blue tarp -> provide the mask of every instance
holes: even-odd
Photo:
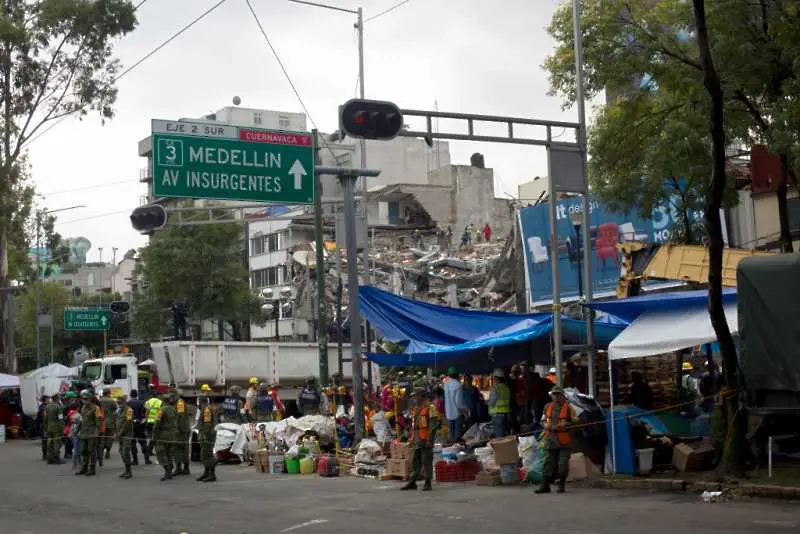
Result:
[[[590,306],[594,309],[605,312],[623,320],[631,322],[645,311],[665,311],[680,310],[703,305],[708,301],[708,290],[694,290],[651,294],[619,300],[593,302]],[[731,303],[736,302],[737,293],[735,288],[725,288],[723,292],[723,303]]]
[[[502,366],[528,359],[528,354],[513,345],[548,337],[552,329],[552,318],[548,315],[537,320],[531,318],[523,319],[505,329],[487,334],[459,344],[430,344],[417,341],[410,342],[403,354],[369,354],[368,358],[379,365],[402,366],[416,365],[430,367],[446,367],[452,364],[457,364],[461,370],[470,370],[474,372],[489,370],[493,367]],[[491,347],[495,349],[489,359],[489,351]]]
[[[359,286],[359,301],[362,315],[380,332],[383,337],[394,343],[405,345],[412,342],[436,345],[455,345],[510,328],[527,318],[537,322],[551,316],[547,313],[531,314],[521,314],[468,310],[440,306],[399,296],[371,286]]]
[[[606,349],[613,339],[623,331],[630,323],[617,317],[610,315],[603,315],[603,316],[595,318],[594,323],[595,345],[599,348]],[[586,324],[584,320],[574,319],[566,317],[562,317],[562,338],[565,343],[574,344],[586,344]]]

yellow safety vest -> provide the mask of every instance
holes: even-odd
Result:
[[[147,422],[154,424],[157,420],[160,414],[162,405],[163,404],[161,400],[155,397],[148,399],[144,406],[148,409]]]
[[[511,414],[510,397],[511,399],[510,390],[506,384],[498,383],[495,387],[496,402],[494,406],[490,408],[490,415]]]

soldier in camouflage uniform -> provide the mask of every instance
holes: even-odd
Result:
[[[81,412],[81,424],[79,432],[80,443],[80,447],[82,458],[82,467],[75,475],[95,476],[97,459],[98,446],[97,444],[100,427],[102,420],[99,407],[95,402],[89,390],[83,390],[80,394],[83,404]]]
[[[156,452],[157,460],[164,470],[164,474],[160,481],[172,480],[173,475],[173,462],[175,444],[177,436],[177,413],[175,408],[176,398],[175,393],[169,393],[166,398],[153,429],[153,437],[156,444]]]
[[[133,409],[124,401],[121,407],[121,410],[117,417],[116,424],[120,455],[124,465],[124,470],[119,476],[124,479],[128,479],[132,478],[131,466],[133,462],[132,448],[133,444],[134,436],[133,432],[135,419]]]
[[[174,449],[174,455],[175,475],[191,475],[189,465],[190,461],[189,446],[191,438],[191,418],[188,407],[183,399],[178,398],[175,407],[177,414],[177,424],[176,443]]]
[[[202,384],[201,391],[200,406],[198,411],[197,418],[198,439],[200,444],[200,456],[204,469],[202,476],[197,479],[197,481],[206,482],[212,482],[216,481],[215,470],[216,463],[213,451],[213,448],[216,441],[216,426],[219,422],[219,413],[215,406],[212,405],[210,396],[211,388],[206,384]]]
[[[116,416],[116,412],[118,408],[116,400],[111,397],[111,390],[108,388],[104,388],[100,402],[105,416],[105,430],[100,438],[100,447],[99,454],[104,454],[106,459],[110,458],[110,452],[114,443]],[[100,463],[102,467],[102,459]]]
[[[60,403],[59,395],[55,394],[50,399],[50,403],[45,407],[43,421],[43,427],[46,433],[47,439],[47,454],[46,458],[48,464],[63,464],[64,462],[60,458],[60,445],[63,439],[64,427],[64,422],[63,409]]]

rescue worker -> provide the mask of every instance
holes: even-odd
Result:
[[[105,459],[110,458],[110,454],[114,440],[115,433],[116,413],[118,408],[116,400],[111,397],[111,388],[104,388],[100,402],[105,418],[105,428],[102,436],[101,453],[105,450]],[[102,467],[102,460],[100,464]]]
[[[54,394],[50,399],[49,403],[45,408],[43,416],[43,428],[46,433],[47,441],[47,451],[46,458],[48,464],[62,464],[65,462],[60,459],[60,446],[63,439],[64,427],[64,418],[63,409],[60,402],[59,394]]]
[[[304,388],[303,388],[298,396],[298,407],[302,415],[315,415],[319,413],[320,399],[320,393],[316,386],[316,381],[314,377],[309,377]]]
[[[145,460],[145,464],[148,465],[152,463],[150,459],[154,452],[154,441],[153,437],[154,427],[160,413],[163,403],[161,399],[154,395],[147,400],[144,405],[145,409],[145,431],[147,439],[147,445],[143,452]],[[151,391],[153,391],[154,386],[151,384]]]
[[[89,390],[82,390],[80,395],[83,405],[81,412],[81,422],[79,431],[80,447],[82,463],[81,468],[75,475],[95,476],[96,472],[97,455],[98,449],[97,443],[102,421],[102,412],[99,406],[95,402]]]
[[[502,369],[496,368],[493,374],[495,383],[490,393],[488,404],[493,426],[493,433],[492,437],[497,438],[505,437],[509,431],[511,408],[511,395],[510,390],[506,383],[505,373]]]
[[[133,410],[134,418],[134,439],[131,450],[132,454],[132,465],[138,465],[137,442],[144,458],[149,458],[146,454],[147,443],[145,419],[145,405],[143,401],[139,399],[137,390],[131,390],[130,397],[126,405]]]
[[[125,400],[122,404],[120,413],[116,421],[117,436],[120,456],[124,465],[124,470],[118,477],[126,479],[132,478],[133,451],[135,446],[134,439],[135,441],[134,428],[136,421],[135,412],[130,405],[130,401]]]
[[[215,469],[216,462],[213,451],[214,445],[216,441],[216,426],[219,422],[218,411],[211,403],[211,387],[207,384],[202,384],[201,389],[200,406],[197,415],[198,440],[200,445],[200,459],[203,465],[204,472],[196,481],[205,482],[216,482]]]
[[[177,413],[174,405],[176,400],[176,393],[172,392],[166,395],[166,401],[162,404],[159,416],[154,426],[153,435],[156,448],[156,454],[157,460],[164,470],[164,474],[160,480],[161,482],[173,479],[173,466],[172,462],[174,455],[173,451],[177,436]]]
[[[230,394],[224,399],[222,407],[224,422],[231,423],[242,424],[244,421],[244,405],[240,395],[241,388],[238,386],[232,386],[230,389]]]
[[[255,404],[258,391],[259,379],[254,376],[249,378],[248,383],[248,389],[246,393],[244,407],[246,419],[249,422],[256,422],[255,415]]]
[[[273,409],[273,421],[277,422],[282,420],[285,412],[285,408],[284,404],[281,399],[278,390],[277,385],[272,385],[269,390],[269,393],[273,401],[274,408]]]
[[[189,448],[191,437],[191,418],[184,400],[179,398],[174,406],[177,414],[177,427],[176,442],[174,448],[174,455],[175,475],[190,475],[190,457]]]
[[[273,399],[269,392],[268,385],[264,382],[260,382],[258,389],[258,393],[254,402],[255,406],[255,422],[264,422],[271,421],[274,405]]]
[[[416,481],[420,476],[423,469],[425,470],[425,480],[423,491],[428,491],[432,489],[434,437],[439,429],[441,423],[439,414],[424,388],[415,388],[416,405],[412,411],[412,433],[410,441],[414,449],[413,458],[413,467],[408,483],[400,489],[407,490],[417,489]]]
[[[562,387],[556,386],[549,392],[552,400],[545,408],[544,415],[545,420],[543,438],[544,461],[543,470],[543,481],[541,485],[534,493],[541,494],[550,492],[550,485],[554,482],[558,482],[557,493],[564,493],[571,450],[571,431],[569,426],[575,423],[577,419],[574,409],[567,403]]]

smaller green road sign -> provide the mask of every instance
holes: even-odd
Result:
[[[220,123],[152,120],[152,144],[153,194],[158,197],[179,197],[274,203],[313,204],[315,192],[315,153],[313,136],[307,132],[290,132],[241,127]]]
[[[111,321],[111,312],[107,309],[94,309],[86,307],[64,308],[64,331],[106,331],[110,329]]]

